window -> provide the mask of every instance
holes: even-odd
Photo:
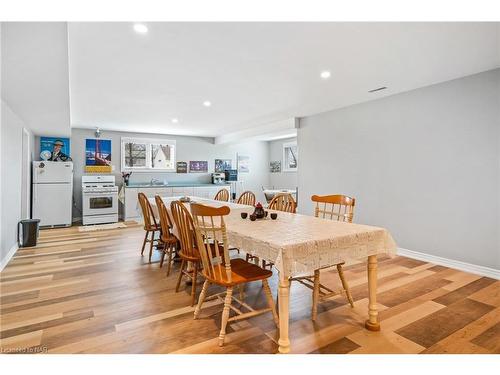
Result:
[[[125,142],[124,146],[125,164],[125,168],[142,168],[146,167],[146,156],[147,144],[143,143]]]
[[[173,156],[174,148],[171,144],[151,144],[151,167],[154,169],[174,169],[173,159],[175,158]]]
[[[176,142],[172,140],[144,139],[138,138],[121,138],[121,145],[122,156],[121,161],[121,171],[149,171],[153,170],[164,171],[175,171],[175,160]]]
[[[298,150],[296,142],[292,142],[288,143],[283,143],[283,172],[297,171],[298,167]]]

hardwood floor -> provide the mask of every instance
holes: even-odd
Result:
[[[0,317],[0,352],[96,353],[277,353],[277,333],[270,314],[228,325],[226,343],[221,349],[217,344],[222,306],[217,300],[206,303],[199,320],[194,321],[188,286],[180,293],[174,292],[179,263],[175,265],[168,279],[165,275],[166,268],[159,269],[159,256],[155,253],[154,264],[147,263],[148,256],[139,256],[144,233],[141,227],[134,223],[127,223],[127,228],[80,233],[77,227],[41,231],[38,247],[20,249],[0,275],[1,304]],[[311,291],[296,282],[292,284],[290,334],[294,353],[500,353],[500,281],[402,257],[380,258],[378,298],[382,332],[369,332],[362,327],[367,313],[366,267],[364,263],[344,268],[351,286],[356,308],[350,308],[345,298],[340,296],[319,305],[317,322],[310,321]],[[266,302],[260,282],[246,288],[246,302],[262,307]],[[322,273],[322,281],[335,285],[340,281],[334,271]],[[276,298],[277,278],[275,274],[269,283]]]

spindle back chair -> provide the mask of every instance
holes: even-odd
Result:
[[[315,204],[315,217],[326,219],[352,223],[354,213],[355,199],[344,195],[328,195],[322,196],[314,195],[310,198]],[[343,288],[335,291],[320,283],[320,269],[315,270],[313,276],[309,276],[292,278],[291,281],[297,281],[309,288],[313,290],[312,303],[312,310],[311,315],[313,322],[317,317],[317,306],[319,302],[340,294],[344,294],[352,308],[353,306],[353,299],[346,279],[345,278],[342,267],[344,262],[335,265]]]
[[[155,239],[155,234],[160,232],[160,227],[157,222],[155,217],[150,203],[146,195],[142,192],[138,194],[138,200],[141,208],[144,224],[145,236],[142,247],[141,252],[142,256],[147,242],[150,242],[149,261],[151,263],[152,254],[154,243],[158,243],[158,239]],[[151,239],[147,238],[151,232]]]
[[[328,219],[352,223],[354,213],[355,199],[344,195],[326,195],[324,196],[312,195],[311,200],[316,203],[315,208],[315,216]]]
[[[271,311],[276,325],[278,323],[278,318],[272,296],[267,279],[272,276],[272,272],[261,268],[240,258],[230,259],[229,254],[229,247],[224,217],[230,214],[230,208],[226,206],[216,208],[199,204],[193,203],[191,209],[198,247],[203,265],[203,274],[205,280],[194,315],[195,320],[199,316],[203,301],[216,298],[224,302],[219,340],[219,347],[224,344],[227,322],[253,317]],[[269,307],[256,310],[243,301],[243,295],[239,299],[233,296],[233,288],[254,281],[261,281]],[[206,298],[207,290],[210,284],[215,284],[226,288],[225,293],[220,293]],[[230,309],[236,312],[236,316],[229,318]],[[233,298],[237,303],[238,308],[232,304]],[[243,307],[249,312],[242,312]]]
[[[160,267],[162,267],[165,255],[168,255],[167,275],[168,277],[170,273],[173,255],[175,251],[178,240],[176,236],[172,232],[173,228],[173,224],[167,209],[162,199],[158,194],[155,197],[156,206],[158,210],[158,214],[160,221],[161,232],[160,239],[163,245],[163,251],[160,263]]]
[[[190,213],[181,201],[171,201],[171,213],[177,229],[181,246],[181,250],[178,253],[181,259],[181,266],[176,286],[176,292],[180,291],[179,290],[183,274],[192,280],[191,293],[191,306],[193,306],[195,302],[196,288],[197,275],[200,270],[199,264],[201,260],[199,252],[197,248],[193,223],[193,221]],[[192,262],[192,270],[187,270],[188,262]]]
[[[237,201],[238,204],[241,204],[251,206],[255,206],[256,198],[254,193],[250,191],[244,191],[239,197]]]
[[[296,203],[291,194],[287,193],[277,193],[272,199],[268,206],[269,209],[286,212],[292,213],[296,213]]]
[[[214,198],[214,200],[221,201],[229,202],[229,193],[227,189],[220,189],[217,193]]]
[[[203,266],[203,272],[204,277],[212,281],[223,280],[230,284],[232,282],[231,277],[231,268],[226,229],[225,227],[224,216],[228,215],[230,211],[229,207],[225,206],[215,208],[197,204],[192,204],[191,209],[196,236],[196,241],[202,262]]]

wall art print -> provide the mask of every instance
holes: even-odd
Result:
[[[208,171],[208,161],[190,161],[189,164],[189,172],[192,173],[207,173]]]
[[[48,157],[47,160],[52,161],[71,161],[70,152],[70,138],[54,137],[40,137],[40,151]]]
[[[249,173],[250,171],[250,157],[247,155],[242,155],[238,154],[237,156],[238,172],[241,173]]]
[[[95,139],[86,139],[85,148],[85,173],[111,173],[112,169],[111,162],[111,140]]]
[[[226,170],[231,170],[232,168],[232,160],[230,159],[215,159],[215,172],[218,173],[223,172]]]

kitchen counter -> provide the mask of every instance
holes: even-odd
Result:
[[[230,183],[219,184],[205,183],[200,183],[178,182],[173,182],[166,184],[159,184],[137,183],[129,183],[129,185],[123,187],[128,188],[159,188],[180,187],[208,187],[225,186],[229,186]]]
[[[149,198],[153,198],[157,195],[162,197],[183,196],[194,196],[207,199],[213,199],[220,189],[226,189],[231,195],[231,186],[229,183],[219,184],[188,182],[173,182],[166,184],[153,184],[136,182],[138,183],[130,183],[129,186],[125,186],[123,197],[121,201],[122,217],[126,220],[135,220],[141,217],[140,206],[138,203],[138,194],[143,193]]]

